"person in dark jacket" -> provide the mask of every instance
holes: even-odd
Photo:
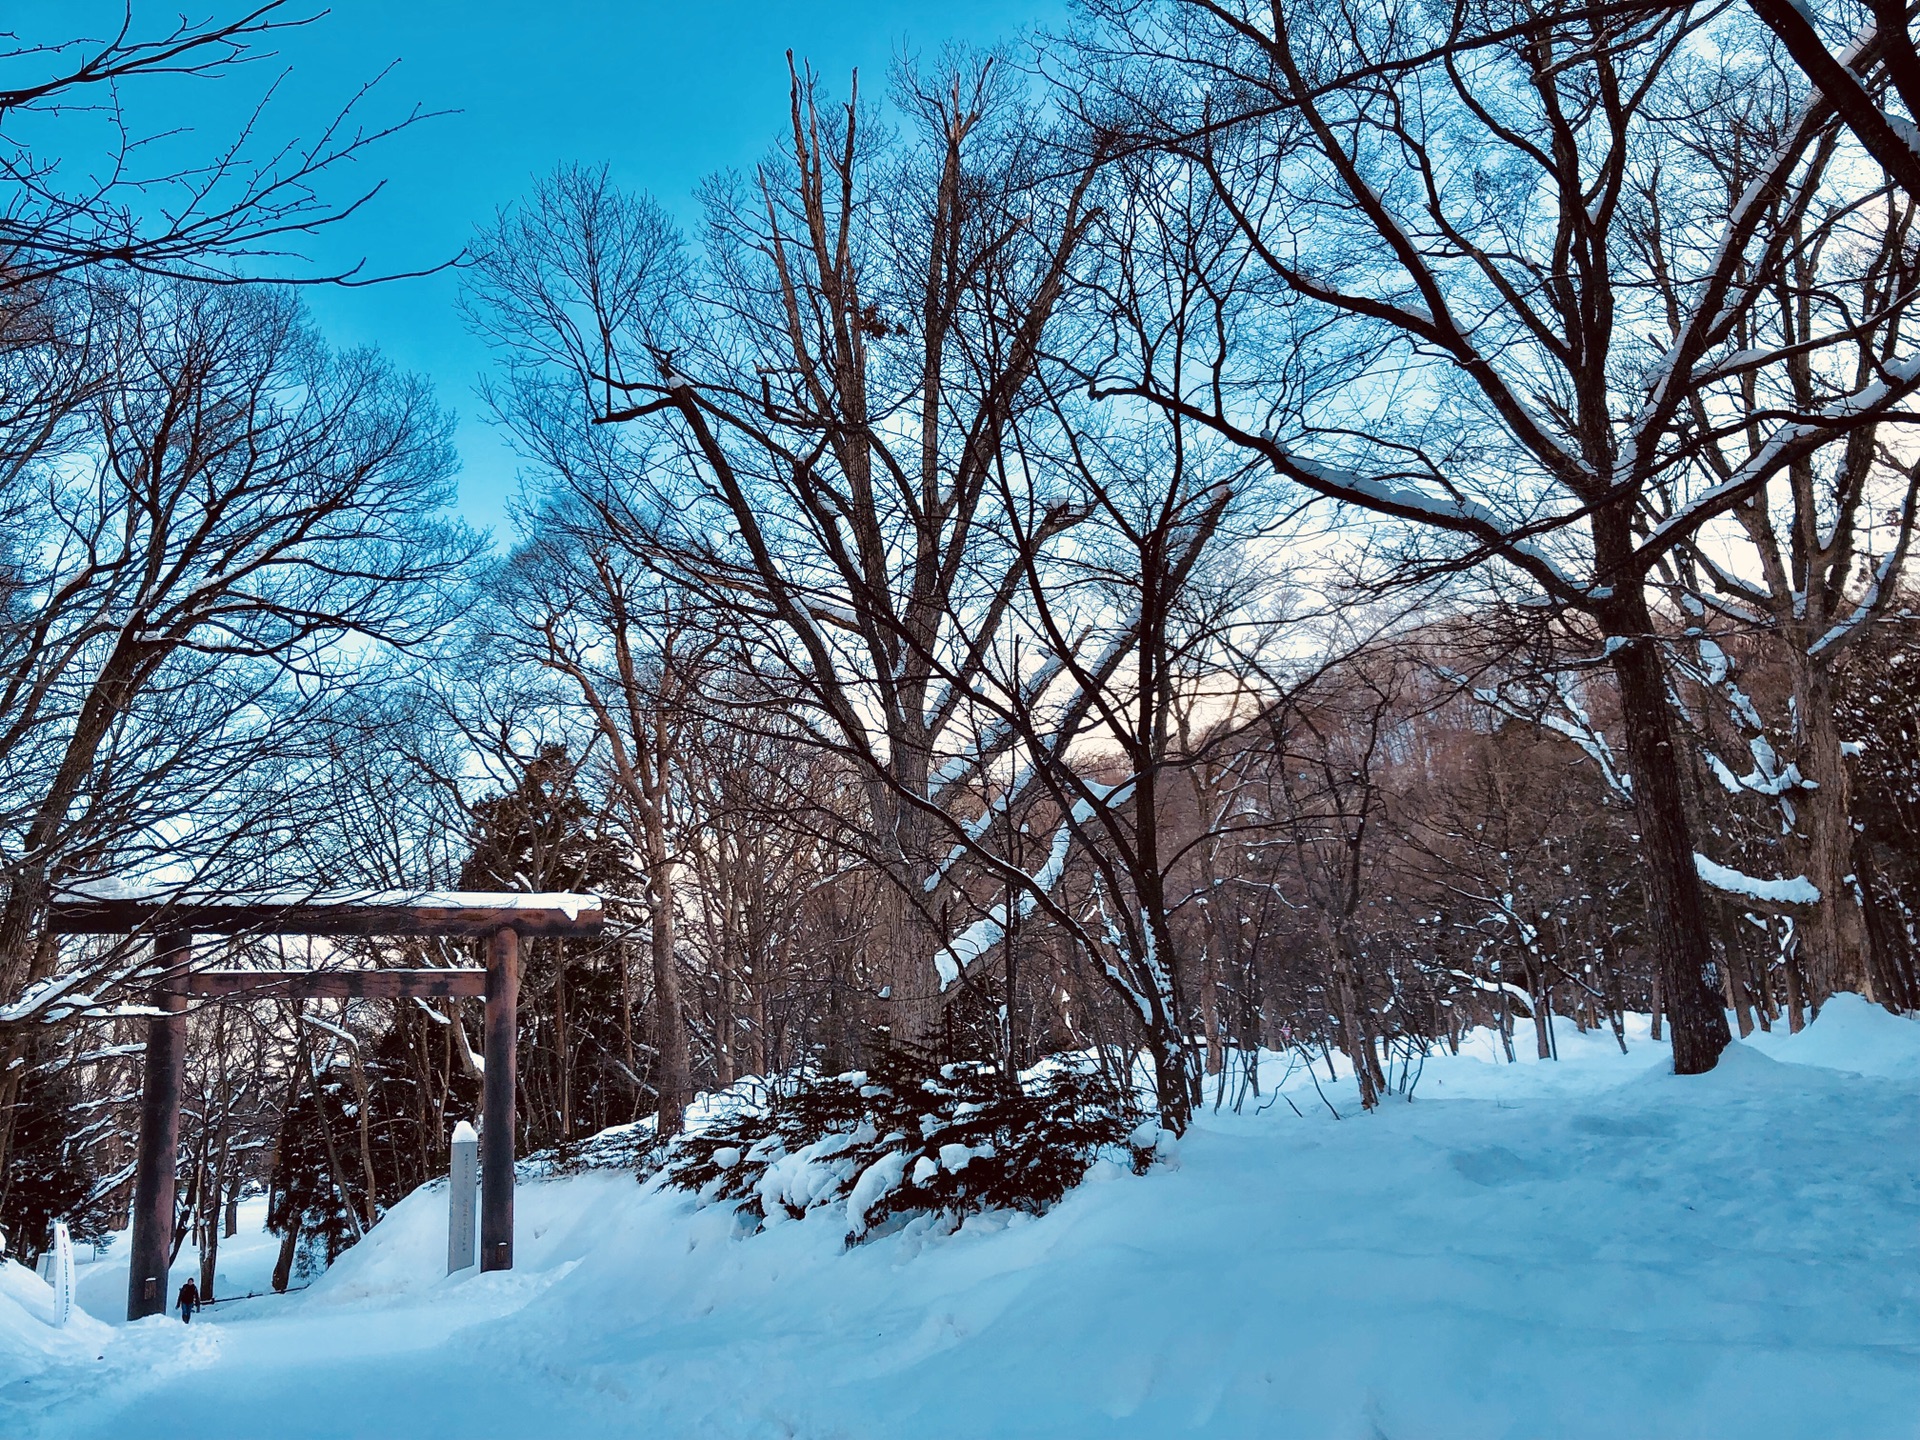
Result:
[[[177,1296],[176,1305],[183,1323],[190,1323],[193,1313],[200,1307],[200,1299],[195,1282],[190,1277],[182,1286]]]

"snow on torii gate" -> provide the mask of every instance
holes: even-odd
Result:
[[[165,1311],[174,1222],[180,1098],[184,1079],[184,1023],[189,996],[212,998],[485,998],[480,1269],[512,1269],[517,1002],[521,938],[597,936],[604,924],[602,901],[591,895],[476,892],[377,892],[298,899],[197,898],[186,894],[127,894],[105,888],[63,893],[51,905],[50,927],[55,934],[152,934],[163,975],[154,993],[146,1046],[133,1206],[128,1301],[129,1321]],[[191,946],[194,933],[329,936],[359,935],[487,937],[489,944],[486,968],[311,970],[192,970]]]

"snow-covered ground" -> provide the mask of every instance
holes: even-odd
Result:
[[[1641,1024],[1623,1057],[1609,1036],[1562,1033],[1559,1063],[1495,1063],[1491,1047],[1429,1061],[1415,1098],[1360,1116],[1348,1082],[1325,1086],[1336,1121],[1302,1073],[1264,1114],[1205,1116],[1167,1166],[1140,1178],[1105,1168],[1045,1218],[971,1222],[954,1236],[907,1230],[846,1252],[839,1218],[824,1214],[742,1238],[726,1215],[606,1172],[520,1187],[516,1271],[444,1278],[445,1190],[416,1193],[307,1292],[219,1306],[188,1328],[170,1320],[50,1329],[26,1271],[0,1274],[0,1437],[361,1437],[1028,1437],[1216,1435],[1258,1437],[1848,1437],[1920,1437],[1920,1026],[1842,996],[1805,1035],[1736,1046],[1711,1076],[1677,1079]],[[83,1269],[81,1301],[108,1321],[124,1306],[124,1257]],[[230,1288],[261,1288],[272,1240],[228,1241]]]

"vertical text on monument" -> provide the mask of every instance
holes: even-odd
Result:
[[[447,1271],[451,1274],[475,1265],[475,1254],[479,1169],[479,1138],[472,1125],[464,1120],[456,1125],[452,1136],[449,1181],[449,1219]]]

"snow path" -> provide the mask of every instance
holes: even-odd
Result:
[[[1641,1029],[1623,1057],[1609,1036],[1560,1031],[1561,1063],[1488,1064],[1488,1052],[1430,1060],[1415,1100],[1335,1122],[1300,1074],[1287,1087],[1303,1111],[1206,1117],[1169,1167],[1142,1178],[1107,1170],[1041,1220],[972,1224],[950,1238],[908,1230],[846,1253],[831,1214],[737,1239],[726,1216],[606,1173],[521,1187],[516,1272],[443,1278],[445,1191],[414,1195],[307,1293],[224,1306],[189,1327],[162,1320],[31,1337],[13,1288],[0,1286],[0,1436],[34,1437],[753,1437],[1353,1437],[1916,1437],[1920,1426],[1920,1025],[1842,998],[1805,1035],[1734,1047],[1711,1076],[1677,1079]],[[114,1266],[82,1281],[82,1300],[103,1314]],[[1353,1087],[1345,1081],[1326,1093],[1347,1114]]]

